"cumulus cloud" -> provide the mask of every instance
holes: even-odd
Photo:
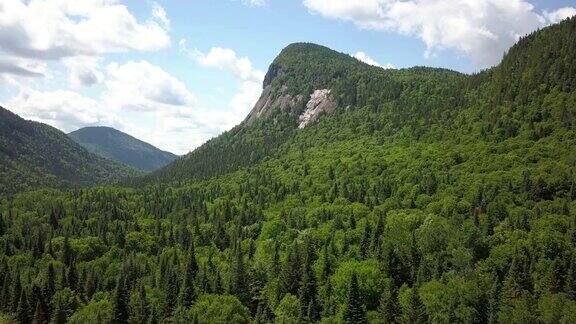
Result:
[[[544,15],[549,22],[553,23],[557,23],[565,19],[576,15],[576,8],[572,7],[565,7],[550,12],[545,10]]]
[[[3,0],[1,4],[0,17],[0,51],[13,56],[45,60],[52,60],[81,55],[97,55],[114,52],[122,52],[130,50],[146,51],[162,49],[169,46],[170,40],[168,33],[169,21],[163,8],[156,4],[153,5],[152,18],[141,23],[128,11],[127,7],[114,0],[59,0],[55,1],[35,0],[28,1],[14,0]]]
[[[42,77],[46,76],[46,65],[44,64],[32,61],[19,59],[15,58],[0,58],[0,74],[9,74],[14,76],[23,77]]]
[[[188,90],[184,83],[157,66],[153,65],[146,61],[133,61],[123,64],[111,63],[99,70],[103,91],[99,97],[91,98],[78,92],[66,90],[48,91],[34,90],[21,85],[17,95],[5,102],[6,106],[24,118],[49,124],[67,132],[86,126],[101,125],[112,126],[158,146],[179,153],[184,153],[214,135],[222,131],[206,125],[202,114],[209,114],[208,110],[198,107],[195,96]],[[65,61],[70,65],[79,63]],[[219,125],[216,120],[214,125]]]
[[[265,74],[263,71],[254,68],[248,57],[239,57],[234,50],[226,48],[216,47],[211,48],[206,54],[196,49],[190,50],[187,48],[185,40],[181,40],[180,45],[181,51],[187,54],[193,59],[203,66],[217,69],[227,71],[233,75],[239,82],[239,91],[234,95],[229,104],[232,110],[233,117],[229,117],[227,126],[231,127],[243,120],[254,105],[261,94],[262,90],[262,84]]]
[[[536,13],[534,6],[524,0],[511,0],[507,1],[495,0],[369,0],[359,1],[337,0],[304,0],[303,2],[310,12],[329,18],[351,22],[360,28],[377,30],[392,31],[420,38],[427,45],[426,56],[433,55],[442,49],[454,49],[470,58],[477,67],[485,67],[497,64],[506,50],[523,35],[573,14],[574,8],[566,8],[548,13]]]
[[[169,109],[180,106],[190,107],[194,105],[196,100],[194,96],[187,88],[185,84],[168,73],[159,67],[151,64],[146,61],[141,61],[137,62],[131,62],[121,65],[115,63],[109,64],[106,68],[107,77],[104,83],[106,89],[104,93],[105,100],[109,105],[128,110],[141,111],[153,111],[159,109]]]
[[[238,57],[234,50],[226,48],[212,47],[209,52],[205,54],[197,50],[193,51],[192,56],[202,65],[206,67],[210,67],[229,71],[236,77],[242,80],[261,82],[264,77],[264,73],[254,68],[253,67],[251,61],[246,57]]]
[[[350,55],[360,61],[373,66],[380,67],[386,69],[392,69],[396,68],[392,64],[388,63],[384,65],[382,65],[375,60],[364,52],[360,51],[359,51],[352,55]]]
[[[69,77],[69,82],[72,88],[88,87],[102,82],[104,78],[104,74],[101,70],[102,57],[80,56],[73,57],[65,58],[63,61],[64,66],[68,69]]]
[[[67,132],[71,131],[79,127],[103,124],[108,125],[115,125],[117,124],[112,115],[102,107],[98,101],[86,97],[72,91],[67,91],[61,90],[44,92],[31,89],[21,89],[20,93],[7,102],[7,106],[22,117],[28,119],[46,123]]]

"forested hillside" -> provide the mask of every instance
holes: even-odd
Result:
[[[92,185],[100,183],[110,183],[128,176],[133,176],[137,174],[133,169],[93,155],[74,142],[59,130],[44,124],[25,120],[0,106],[0,195],[10,194],[25,190],[42,187],[67,187]]]
[[[166,182],[208,178],[220,175],[259,163],[263,160],[276,156],[278,149],[296,134],[299,116],[304,110],[311,93],[317,89],[331,89],[331,96],[341,111],[352,107],[376,106],[389,117],[391,130],[420,123],[422,119],[433,119],[437,122],[449,116],[459,106],[462,94],[459,90],[464,80],[464,75],[453,71],[420,67],[401,70],[385,70],[365,64],[349,56],[315,44],[296,43],[285,48],[271,65],[264,82],[264,91],[260,100],[271,102],[270,109],[259,118],[255,117],[256,112],[252,111],[244,122],[231,130],[209,141],[194,151],[148,177],[147,182],[160,180]]]
[[[522,38],[495,68],[470,76],[444,70],[419,68],[392,71],[375,68],[314,44],[295,44],[286,48],[273,63],[264,83],[265,97],[244,123],[148,178],[137,188],[108,187],[67,191],[45,190],[26,192],[0,202],[0,245],[0,305],[5,316],[21,321],[85,323],[89,322],[296,323],[302,322],[345,323],[454,323],[575,323],[576,317],[576,99],[574,65],[576,61],[576,17]],[[311,93],[326,88],[337,109],[324,111],[303,128],[298,125]]]
[[[137,139],[127,134],[110,127],[84,127],[68,134],[68,136],[91,152],[111,160],[122,163],[142,171],[152,171],[162,167],[175,160],[177,156],[169,152],[163,151],[147,143]]]

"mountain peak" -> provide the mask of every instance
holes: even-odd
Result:
[[[103,126],[93,126],[81,128],[69,134],[72,139],[90,151],[104,157],[136,168],[145,171],[152,171],[166,165],[176,159],[177,156],[169,152],[163,151],[146,142],[140,140],[130,135],[111,127]]]

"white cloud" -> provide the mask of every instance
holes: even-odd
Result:
[[[557,23],[565,19],[576,15],[576,8],[572,7],[564,7],[551,12],[546,11],[545,10],[544,15],[549,22],[553,23]]]
[[[268,0],[242,0],[242,3],[245,5],[251,6],[258,7],[266,5],[267,1]]]
[[[0,58],[0,74],[8,74],[19,77],[45,77],[47,74],[47,67],[45,63],[38,62],[30,60],[9,57],[5,58]]]
[[[79,127],[103,124],[108,125],[116,125],[118,124],[110,113],[103,108],[98,101],[83,96],[75,92],[62,90],[45,92],[28,89],[21,89],[19,94],[7,102],[7,107],[13,110],[23,118],[37,121],[49,124],[66,132],[72,131]]]
[[[547,14],[540,14],[535,11],[534,6],[524,0],[511,0],[507,1],[495,0],[371,0],[359,1],[337,0],[303,0],[304,5],[312,12],[328,18],[352,22],[360,28],[367,29],[393,31],[418,37],[427,45],[426,55],[432,55],[442,49],[454,49],[470,58],[477,67],[491,66],[498,63],[507,49],[522,36],[570,14],[574,8],[567,8]]]
[[[231,111],[226,123],[226,127],[229,128],[237,124],[243,120],[256,103],[262,92],[262,83],[264,79],[265,73],[258,69],[254,68],[250,60],[246,57],[239,57],[234,50],[226,48],[216,47],[211,48],[208,53],[204,53],[198,50],[189,50],[186,45],[186,40],[182,39],[179,44],[182,52],[183,52],[203,66],[213,68],[230,72],[239,82],[239,90],[233,97],[229,103]]]
[[[182,82],[159,67],[143,61],[122,64],[112,63],[102,69],[102,85],[104,89],[98,98],[91,98],[74,91],[40,91],[27,88],[19,84],[20,89],[18,94],[6,102],[6,106],[24,118],[46,123],[67,132],[86,126],[103,125],[114,127],[162,148],[178,153],[185,153],[209,138],[223,131],[219,122],[228,120],[226,116],[222,118],[198,106],[195,97]],[[208,120],[202,115],[211,115],[215,120]]]
[[[229,71],[236,77],[242,80],[261,82],[264,77],[264,73],[254,68],[253,67],[251,61],[246,57],[237,57],[235,51],[231,49],[217,47],[213,47],[206,55],[196,49],[192,54],[192,55],[202,66],[216,68]]]
[[[384,65],[382,65],[365,53],[365,52],[359,51],[352,55],[350,55],[360,61],[373,66],[380,67],[386,69],[392,69],[396,68],[392,64],[388,63]]]
[[[0,50],[7,55],[37,59],[60,59],[66,57],[81,55],[95,55],[132,50],[145,51],[158,50],[170,46],[170,39],[168,33],[169,21],[163,8],[156,4],[153,5],[152,18],[144,22],[140,22],[128,11],[127,7],[114,0],[33,0],[29,1],[13,0],[2,0],[0,14]]]
[[[101,66],[102,58],[89,56],[77,56],[63,59],[64,66],[67,67],[69,74],[69,82],[72,88],[77,89],[83,87],[88,87],[102,82],[104,78],[104,74],[101,70]]]
[[[109,64],[106,68],[107,79],[104,83],[106,89],[104,93],[105,102],[109,105],[129,110],[140,111],[153,111],[159,109],[170,109],[174,107],[182,106],[189,107],[194,105],[196,101],[195,97],[187,88],[185,84],[169,74],[159,67],[151,64],[145,61],[131,62],[121,65],[115,63]]]

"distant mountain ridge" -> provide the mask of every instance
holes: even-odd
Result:
[[[68,134],[68,136],[88,150],[105,158],[122,163],[143,171],[152,171],[162,167],[174,161],[177,157],[175,154],[158,149],[152,145],[120,131],[110,127],[98,126],[100,127],[85,127]]]
[[[100,157],[87,151],[71,139],[64,133],[46,124],[26,120],[0,106],[0,194],[9,194],[24,190],[42,187],[69,187],[111,183],[138,174],[135,170],[124,165]]]

